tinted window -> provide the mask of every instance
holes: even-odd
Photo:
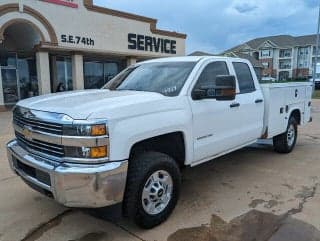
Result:
[[[246,93],[255,91],[255,87],[253,79],[249,66],[245,63],[244,63],[236,62],[238,63],[233,63],[233,65],[235,70],[239,85],[240,91],[240,93]]]
[[[202,86],[215,85],[215,81],[217,76],[220,75],[229,75],[228,67],[227,67],[226,63],[222,61],[217,61],[219,62],[214,62],[207,65],[201,74],[195,88],[199,88]]]

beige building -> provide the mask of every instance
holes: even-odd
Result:
[[[119,72],[127,66],[146,59],[170,56],[178,56],[185,55],[185,34],[161,30],[156,27],[157,20],[150,18],[123,12],[95,6],[91,0],[1,0],[0,8],[0,109],[5,109],[6,106],[11,106],[21,99],[43,94],[52,93],[59,91],[81,89],[100,88]]]

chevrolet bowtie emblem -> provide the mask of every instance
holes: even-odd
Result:
[[[24,134],[25,139],[30,140],[31,142],[32,138],[32,128],[28,126],[24,126],[23,130],[22,131],[23,136]]]

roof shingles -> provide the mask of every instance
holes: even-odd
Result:
[[[245,43],[232,48],[224,52],[224,53],[236,51],[240,49],[241,49],[244,44],[248,45],[250,48],[254,49],[258,49],[264,42],[268,41],[276,45],[277,47],[282,48],[290,48],[298,46],[315,45],[316,43],[316,35],[314,34],[315,35],[294,36],[288,35],[284,35],[270,36],[258,38],[248,41]]]

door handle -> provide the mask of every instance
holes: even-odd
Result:
[[[263,101],[263,99],[257,99],[256,98],[255,103],[262,103]]]
[[[230,108],[235,108],[240,106],[240,103],[232,103],[234,104],[230,104]]]

